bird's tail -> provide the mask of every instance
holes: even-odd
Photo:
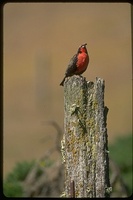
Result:
[[[60,86],[64,86],[64,82],[66,77],[65,76],[60,84]]]

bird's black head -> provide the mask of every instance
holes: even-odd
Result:
[[[86,48],[87,43],[84,43],[86,44],[83,44],[79,47],[78,52],[79,53],[83,53],[83,52],[87,53],[87,49]]]

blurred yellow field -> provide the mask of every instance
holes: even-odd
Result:
[[[83,43],[87,43],[87,47],[90,58],[89,66],[87,70],[83,75],[87,80],[94,81],[96,77],[102,77],[105,81],[105,104],[109,109],[107,124],[108,129],[109,143],[113,142],[118,135],[123,135],[131,132],[131,103],[132,63],[131,40],[131,5],[128,3],[6,3],[3,9],[4,15],[3,29],[4,43],[3,61],[4,63],[3,69],[4,89],[3,95],[4,101],[4,124],[3,139],[4,147],[3,151],[4,157],[4,176],[11,170],[16,162],[41,157],[45,151],[53,145],[56,134],[55,128],[43,122],[51,120],[55,121],[63,128],[63,116],[64,110],[63,103],[63,88],[59,86],[65,72],[68,63],[70,59],[75,53],[78,47]]]

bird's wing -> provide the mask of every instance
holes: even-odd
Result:
[[[65,74],[66,78],[68,76],[72,76],[76,70],[77,68],[76,64],[77,62],[77,54],[75,54],[70,60],[68,66],[68,67]]]

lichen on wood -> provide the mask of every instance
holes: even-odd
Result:
[[[65,171],[65,189],[64,193],[66,197],[108,197],[109,195],[107,191],[110,186],[109,179],[108,147],[106,121],[107,114],[108,108],[104,106],[104,88],[105,84],[103,79],[97,77],[94,83],[89,81],[87,82],[85,78],[81,76],[74,76],[66,78],[64,85],[64,111],[65,115],[64,120],[64,134],[62,142],[62,148],[63,160]],[[71,194],[71,191],[74,191],[74,194]]]

